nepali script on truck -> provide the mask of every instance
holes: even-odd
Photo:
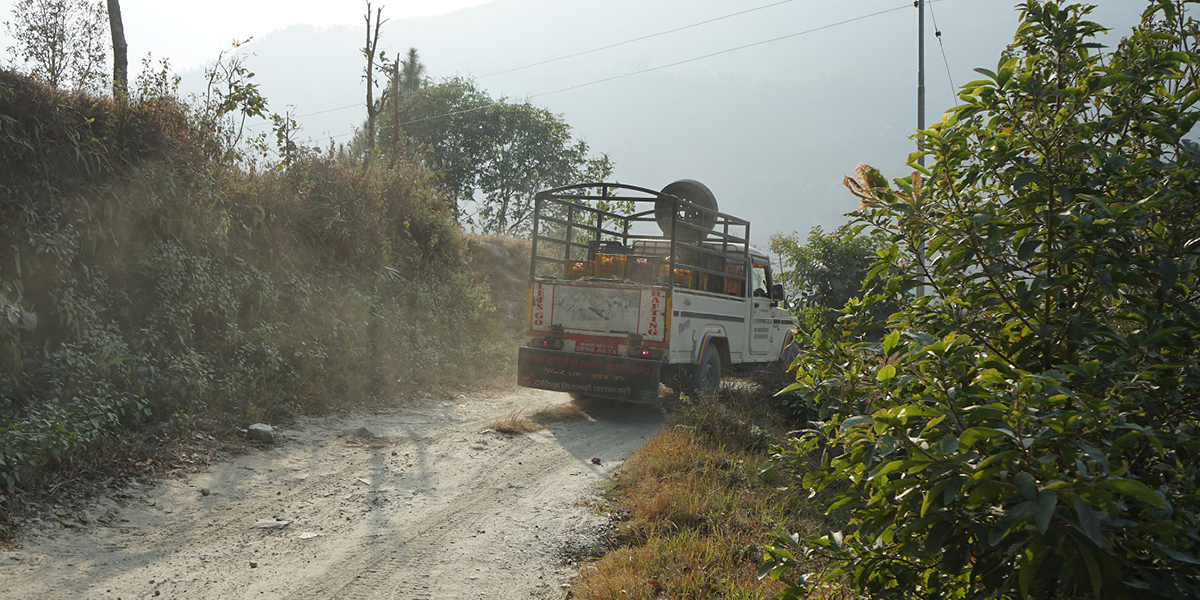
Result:
[[[648,403],[657,402],[660,382],[691,395],[710,393],[718,387],[723,374],[743,365],[760,365],[777,361],[787,354],[795,331],[794,318],[781,304],[784,288],[773,281],[768,256],[749,245],[750,222],[718,211],[714,195],[702,183],[684,178],[657,190],[615,183],[588,183],[545,190],[535,196],[532,231],[527,343],[518,352],[518,385],[567,392],[575,395]]]

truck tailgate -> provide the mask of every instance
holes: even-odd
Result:
[[[548,331],[560,325],[565,333],[605,336],[612,335],[626,336],[637,334],[647,341],[665,341],[668,292],[664,289],[646,286],[606,285],[587,282],[536,281],[531,284],[530,301],[530,331]]]

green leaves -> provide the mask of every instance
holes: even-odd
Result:
[[[1099,486],[1136,499],[1141,502],[1160,509],[1166,509],[1168,505],[1162,494],[1136,480],[1121,478],[1112,478],[1099,482]]]
[[[462,224],[471,224],[486,233],[527,236],[534,192],[551,187],[608,179],[613,165],[606,155],[592,156],[587,144],[572,137],[570,126],[558,115],[530,104],[494,98],[469,79],[453,78],[424,88],[404,98],[399,108],[403,136],[398,142],[429,163],[455,197],[455,214]],[[384,128],[393,117],[385,111],[381,117]]]
[[[977,443],[983,440],[1002,435],[1002,432],[996,429],[984,427],[974,427],[964,430],[958,439],[960,447],[967,449],[971,448]]]
[[[878,370],[876,377],[881,382],[887,382],[896,376],[896,368],[892,365],[885,365]]]
[[[833,232],[826,232],[819,227],[813,227],[805,242],[797,235],[773,235],[770,242],[772,251],[780,255],[784,267],[779,276],[787,289],[803,293],[797,307],[802,329],[810,331],[818,329],[827,334],[838,335],[839,308],[845,306],[850,298],[868,298],[882,291],[882,285],[878,279],[889,271],[895,261],[871,263],[878,254],[888,255],[889,246],[881,236],[864,234],[857,228],[845,227]],[[894,306],[887,302],[875,302],[867,306],[871,320],[884,320]]]
[[[882,349],[885,356],[890,354],[896,347],[899,342],[900,336],[899,330],[894,330],[884,338]]]
[[[1043,534],[1047,532],[1052,518],[1055,512],[1057,504],[1057,494],[1054,490],[1044,489],[1038,492],[1036,497],[1035,520],[1036,526],[1039,532]]]
[[[789,455],[800,465],[816,451],[825,461],[805,478],[821,489],[839,489],[838,504],[849,525],[842,547],[801,543],[808,555],[837,565],[824,581],[848,582],[857,595],[873,597],[1200,598],[1200,537],[1200,460],[1200,273],[1196,239],[1200,239],[1200,147],[1183,142],[1199,121],[1200,51],[1180,43],[1200,32],[1194,18],[1164,19],[1175,3],[1152,2],[1143,22],[1119,46],[1102,56],[1093,38],[1103,28],[1087,20],[1089,8],[1055,2],[1026,2],[1015,42],[983,77],[960,90],[962,102],[937,128],[919,134],[931,164],[885,189],[877,181],[859,214],[858,227],[869,227],[889,241],[867,273],[882,280],[876,295],[848,299],[832,340],[801,354],[796,388],[828,419]],[[911,294],[918,281],[927,285],[928,297]],[[881,317],[871,311],[886,302],[893,308]]]

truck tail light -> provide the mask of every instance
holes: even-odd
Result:
[[[540,337],[536,338],[533,338],[530,343],[530,347],[546,349],[559,350],[563,349],[563,340],[560,338],[549,338]]]
[[[634,347],[630,349],[630,356],[634,358],[647,359],[657,359],[661,357],[661,352],[655,349],[647,347]]]

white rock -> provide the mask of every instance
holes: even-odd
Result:
[[[270,444],[275,444],[275,434],[272,427],[261,423],[257,423],[250,426],[247,430],[246,434],[248,439],[255,440]]]

